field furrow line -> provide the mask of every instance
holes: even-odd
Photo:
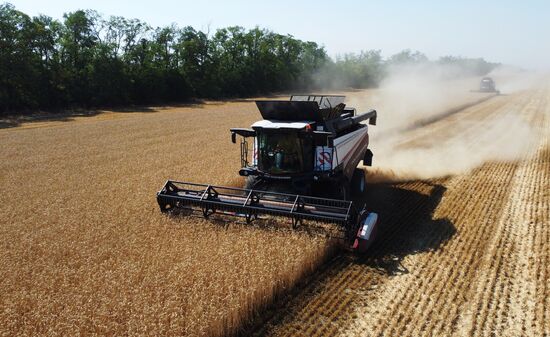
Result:
[[[460,274],[454,273],[454,275],[449,275],[448,278],[455,280],[459,279]],[[403,334],[403,331],[391,330],[390,329],[390,334],[393,333],[398,333]],[[402,307],[403,305],[403,300],[395,301],[397,303],[399,303]],[[454,310],[455,312],[455,317],[457,312],[456,306]],[[378,331],[374,331],[373,335],[376,335]],[[422,293],[422,291],[418,291],[418,293]],[[428,276],[427,279],[430,279],[430,276]],[[416,284],[417,288],[419,285],[420,284]],[[424,320],[425,323],[428,320]],[[424,329],[426,329],[426,326],[424,326]],[[399,317],[398,315],[398,319],[399,321]],[[521,104],[522,102],[518,103]],[[448,197],[447,195],[446,198]],[[423,310],[418,310],[421,311]]]
[[[407,283],[402,284],[399,278],[392,283],[396,286],[395,291],[399,296],[392,296],[391,299],[384,310],[380,310],[382,318],[377,320],[376,317],[369,317],[367,321],[360,324],[350,323],[350,326],[358,326],[362,327],[355,331],[346,332],[347,335],[366,335],[396,334],[405,335],[404,328],[409,322],[416,321],[406,316],[405,311],[408,315],[412,311],[421,311],[419,302],[429,294],[439,270],[433,267],[441,264],[437,258],[438,252],[431,252],[426,254],[421,254],[423,258],[415,257],[410,260],[416,260],[421,259],[412,267],[407,267],[414,272],[412,274],[398,277],[410,280],[410,287],[407,287]],[[475,197],[466,193],[454,193],[457,191],[450,190],[452,194],[447,193],[444,197],[440,206],[449,203],[454,204],[456,199],[460,199],[466,203],[470,202],[475,203]],[[461,228],[457,226],[458,234],[447,244],[441,247],[445,252],[454,251],[456,245],[462,242],[468,243],[474,240],[464,240],[460,238]],[[469,191],[473,186],[468,184],[469,179],[462,177],[456,177],[456,185],[461,187],[464,191]],[[477,207],[476,215],[484,212],[484,208]],[[380,322],[381,324],[377,326],[371,326],[372,321]],[[483,226],[477,226],[479,232],[487,229]],[[456,224],[452,214],[448,219]],[[434,216],[436,219],[440,208],[438,207]],[[490,187],[489,183],[486,187]]]
[[[519,263],[504,252],[514,251],[518,244],[514,239],[517,234],[504,228],[501,230],[496,230],[495,237],[498,242],[497,247],[502,248],[497,258],[491,262],[498,265],[497,269],[503,269],[505,273],[511,273]],[[500,284],[496,287],[493,283],[492,288],[495,291],[500,291],[500,293],[494,293],[492,298],[498,298],[496,305],[502,313],[507,313],[510,302],[510,290],[507,284]],[[532,96],[530,102],[519,112],[526,120],[533,119],[535,115],[532,111],[537,111],[540,106],[538,97]],[[517,186],[519,180],[519,186],[522,186],[523,172],[516,171],[516,177],[514,178],[515,186]],[[514,211],[506,206],[502,216],[504,218],[510,218],[510,213]],[[453,330],[440,331],[437,329],[430,329],[433,332],[448,335]],[[457,308],[453,308],[454,312],[453,317],[456,318],[450,321],[458,321],[458,314],[460,310]],[[505,321],[507,318],[501,315],[495,318],[499,321]],[[513,190],[510,196],[514,199],[517,191]],[[446,325],[447,328],[455,328],[451,325]],[[443,326],[440,321],[440,326]],[[530,109],[534,106],[534,109]]]
[[[472,188],[479,185],[479,180],[487,180],[485,170],[492,170],[504,179],[488,184],[484,184],[484,188],[478,191],[479,198],[468,213],[463,212],[455,218],[449,214],[460,234],[464,239],[461,245],[453,242],[449,247],[445,247],[446,254],[439,254],[431,258],[430,264],[427,265],[427,270],[419,272],[426,281],[421,288],[416,289],[405,303],[410,303],[411,315],[410,321],[416,324],[404,325],[397,325],[389,333],[399,333],[403,335],[416,335],[426,333],[428,327],[423,325],[433,315],[442,319],[447,319],[442,310],[455,304],[447,292],[451,289],[455,292],[468,283],[473,276],[477,262],[477,255],[483,248],[484,243],[493,231],[493,219],[500,210],[502,206],[501,200],[509,195],[508,183],[515,170],[514,165],[497,165],[493,169],[492,165],[488,165],[463,185]],[[458,198],[449,200],[445,205],[452,205],[456,209],[461,209],[460,195],[454,194]],[[475,221],[472,227],[471,220]],[[484,198],[494,198],[489,200]]]
[[[300,290],[300,296],[305,298],[304,303],[308,303],[298,312],[292,312],[286,303],[292,302],[294,297],[284,298],[277,304],[272,316],[267,319],[264,323],[258,325],[250,334],[257,335],[265,335],[270,329],[270,325],[274,324],[285,325],[287,329],[278,331],[278,335],[282,336],[288,334],[293,335],[297,335],[299,330],[305,326],[301,325],[295,325],[292,319],[295,315],[299,315],[308,317],[314,314],[321,301],[320,297],[326,292],[331,293],[327,289],[332,284],[319,282],[319,280],[328,279],[337,281],[342,278],[342,274],[347,272],[350,261],[340,256],[338,256],[328,263],[323,269],[320,274],[312,279],[306,287]]]
[[[401,334],[406,334],[406,332],[404,333],[403,331],[393,330],[394,331],[390,331],[390,333],[395,333],[399,332]],[[448,277],[453,279],[455,280],[457,279],[456,275],[458,274],[454,273],[455,276],[449,275]],[[425,278],[430,279],[435,283],[437,284],[434,279],[431,278],[432,275],[429,275]],[[427,307],[429,300],[429,298],[428,301],[424,301],[424,303]],[[463,251],[463,252],[459,253],[462,255],[463,254],[468,255],[467,253]],[[420,321],[426,322],[428,320],[424,319],[420,319]],[[421,305],[418,311],[421,312],[422,312],[422,307]],[[479,214],[486,214],[485,210],[484,210]],[[485,194],[481,191],[479,191],[480,193],[478,194],[483,195]],[[452,286],[451,289],[456,289],[456,284],[453,288]],[[464,279],[463,274],[462,277],[460,280],[462,280]],[[422,291],[418,291],[418,293],[423,293]],[[476,181],[475,183],[474,181],[474,185],[477,185]],[[445,274],[439,273],[439,275],[443,275]],[[425,318],[429,316],[429,314],[427,314]],[[498,174],[498,172],[494,172],[497,174]],[[417,298],[418,300],[418,296],[417,294]],[[496,207],[497,209],[499,208],[497,207]],[[438,275],[433,275],[436,276]]]
[[[470,292],[472,299],[463,310],[464,314],[460,318],[457,329],[460,334],[473,335],[491,335],[491,331],[504,331],[510,325],[513,319],[523,315],[516,310],[518,306],[516,297],[521,290],[513,287],[523,282],[513,282],[514,277],[518,277],[518,268],[522,270],[526,268],[526,262],[522,259],[529,255],[518,253],[529,247],[529,222],[520,217],[528,211],[524,206],[532,193],[532,177],[533,161],[528,159],[534,157],[532,152],[525,155],[525,160],[520,162],[520,166],[514,177],[511,194],[493,237],[488,242],[488,251],[480,267],[480,279]],[[541,107],[541,101],[535,98],[521,112],[527,120],[534,121]],[[525,281],[525,287],[529,287],[529,280]],[[535,138],[533,145],[539,141]],[[517,335],[517,330],[511,335]]]
[[[536,275],[531,261],[532,257],[532,249],[536,233],[535,228],[540,226],[531,215],[534,198],[539,197],[537,180],[539,174],[544,172],[537,169],[540,156],[541,146],[545,140],[540,138],[544,132],[544,117],[544,100],[540,99],[542,93],[538,92],[537,96],[527,108],[532,108],[524,118],[530,122],[537,137],[533,139],[530,149],[521,164],[522,166],[518,172],[520,181],[517,187],[518,191],[510,201],[510,217],[502,219],[509,224],[509,232],[514,244],[508,252],[501,252],[501,256],[507,256],[509,261],[516,261],[515,268],[506,269],[499,278],[499,282],[503,283],[502,287],[510,291],[503,295],[508,301],[497,315],[500,319],[495,321],[494,328],[508,336],[531,335],[539,334],[532,329],[534,321],[533,315],[535,311],[533,297],[536,291]]]
[[[426,205],[419,199],[415,199],[411,201],[406,201],[411,198],[411,194],[405,193],[398,193],[398,199],[392,200],[389,205],[381,204],[388,209],[380,211],[388,213],[388,216],[385,220],[386,230],[380,233],[380,237],[385,238],[377,243],[373,248],[373,254],[376,256],[384,256],[394,248],[396,244],[407,244],[406,235],[403,235],[408,224],[405,219],[415,218],[420,214],[424,214]],[[356,268],[357,277],[355,281],[350,283],[342,283],[337,280],[330,279],[325,282],[332,284],[330,287],[323,287],[323,292],[334,293],[336,298],[342,293],[346,293],[346,288],[350,298],[356,303],[356,293],[368,293],[372,287],[377,287],[379,282],[384,276],[374,268],[380,268],[380,264],[384,265],[385,261],[379,261],[375,258],[362,261],[360,265],[350,265],[350,268]],[[312,306],[308,304],[297,316],[293,321],[291,330],[286,327],[277,330],[274,334],[278,336],[280,331],[288,331],[290,335],[300,335],[311,323],[320,326],[315,329],[323,335],[333,335],[340,327],[335,324],[328,324],[324,321],[318,321],[311,322],[318,314],[309,314],[305,312],[312,310]],[[434,189],[433,185],[420,182],[411,182],[398,185],[399,191],[403,191],[414,188],[424,194],[428,194]],[[348,304],[339,312],[340,318],[348,316],[351,314],[352,303]],[[401,204],[410,205],[410,207],[404,207],[401,211],[396,214],[389,214],[395,208],[395,204]],[[322,303],[331,310],[331,303],[326,303],[326,297],[315,301]],[[303,321],[306,316],[310,320]],[[334,276],[344,279],[346,277]],[[307,301],[307,299],[302,299],[299,301]],[[327,310],[325,309],[316,309],[317,310]],[[400,240],[403,242],[395,242]]]
[[[504,111],[512,110],[514,108],[521,107],[526,99],[526,94],[520,95],[516,94],[512,96],[501,96],[479,105],[470,108],[461,113],[423,128],[416,129],[408,133],[406,141],[397,145],[400,147],[414,147],[424,143],[429,144],[433,143],[434,138],[445,140],[452,139],[462,135],[475,135],[479,134],[472,130],[472,126],[481,125],[495,116],[500,114]]]
[[[532,262],[535,267],[536,279],[534,325],[536,330],[543,336],[550,336],[550,297],[548,293],[550,290],[550,98],[549,100],[550,92],[549,87],[547,87],[545,98],[545,106],[543,128],[543,132],[538,164],[538,178],[535,185],[540,188],[535,197],[531,214],[532,218],[539,225],[536,230],[536,234],[535,242],[532,248],[533,257]]]
[[[343,288],[353,288],[358,281],[354,269],[349,267],[342,275],[339,275],[337,282],[331,285],[327,292],[324,296],[320,296],[314,303],[315,305],[308,308],[306,316],[308,316],[308,320],[304,323],[305,329],[303,333],[307,336],[319,335],[323,335],[323,331],[329,330],[334,314],[340,314],[342,310],[350,304],[353,296],[350,291],[337,291]]]
[[[445,309],[452,310],[452,312],[449,312],[449,316],[457,317],[459,311],[457,306],[453,305],[457,295],[456,290],[460,288],[459,285],[463,283],[466,278],[462,274],[459,278],[455,272],[453,276],[449,276],[450,281],[446,282],[453,285],[453,287],[443,288],[442,287],[443,293],[438,296],[438,298],[446,298],[451,305],[445,305],[440,309]],[[432,309],[428,313],[424,315],[424,319],[420,321],[426,322],[420,327],[420,331],[426,331],[430,333],[438,333],[438,327],[443,327],[442,320],[429,319],[432,317],[437,315],[437,314],[441,315],[442,311],[435,305],[429,305]],[[453,296],[450,295],[454,292]]]
[[[403,274],[392,278],[377,290],[376,297],[370,302],[364,303],[355,310],[355,318],[346,325],[340,335],[345,336],[366,335],[375,336],[377,332],[371,333],[376,326],[382,327],[387,320],[391,317],[395,308],[401,305],[401,299],[409,292],[417,288],[421,285],[422,279],[418,277],[417,273],[413,273]],[[429,263],[429,259],[417,259],[407,257],[402,263],[406,265],[408,270],[420,270],[424,268],[424,265]],[[449,236],[453,234],[454,229],[448,229],[442,233],[433,228],[433,230],[425,234],[432,239],[427,247],[435,247],[434,242],[438,241],[437,233],[444,236]],[[452,189],[458,184],[462,183],[462,179],[453,178],[447,180],[443,183],[448,189]],[[403,244],[406,242],[393,242],[396,244]]]

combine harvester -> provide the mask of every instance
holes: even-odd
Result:
[[[357,208],[351,199],[352,194],[361,195],[366,187],[364,171],[357,168],[360,161],[370,166],[373,154],[369,148],[368,125],[361,123],[368,120],[370,124],[375,125],[377,113],[374,109],[357,116],[356,109],[345,107],[344,96],[311,95],[294,96],[288,101],[275,100],[255,101],[263,119],[253,124],[250,129],[240,128],[230,129],[233,144],[240,135],[241,168],[239,174],[247,178],[245,188],[225,187],[168,180],[157,194],[157,200],[162,212],[182,209],[201,212],[205,218],[213,214],[221,214],[242,217],[249,223],[263,215],[291,218],[294,229],[305,221],[310,221],[337,224],[346,245],[355,251],[364,252],[372,243],[375,237],[378,215],[367,211],[365,206]]]
[[[472,90],[472,92],[490,93],[494,93],[499,96],[500,92],[500,91],[496,89],[495,83],[493,79],[490,77],[483,77],[480,82],[479,89],[480,90]]]

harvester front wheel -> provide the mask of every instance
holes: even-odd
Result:
[[[337,186],[337,190],[340,198],[347,201],[351,200],[350,185],[350,184],[347,179],[343,178],[338,181]]]

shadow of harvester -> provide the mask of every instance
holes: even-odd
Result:
[[[366,204],[368,209],[378,213],[380,221],[376,240],[366,256],[357,257],[357,262],[364,264],[391,275],[409,272],[406,268],[402,266],[401,261],[408,255],[437,250],[457,232],[454,226],[447,218],[434,219],[433,214],[447,189],[442,185],[424,181],[420,182],[399,184],[375,184],[369,185],[366,194],[358,201]]]
[[[260,336],[283,325],[294,322],[301,322],[301,314],[308,303],[314,302],[316,297],[329,290],[334,303],[348,303],[342,315],[351,310],[355,298],[352,287],[362,291],[369,289],[370,283],[387,281],[386,275],[397,275],[409,272],[401,263],[406,256],[423,252],[436,251],[456,233],[454,225],[447,219],[434,219],[433,215],[445,192],[444,182],[438,183],[419,181],[395,184],[369,184],[364,195],[353,201],[358,204],[365,204],[369,210],[378,213],[380,221],[376,240],[365,255],[361,256],[346,253],[337,255],[318,269],[316,273],[301,281],[296,287],[281,295],[260,315],[244,326],[240,335]],[[365,274],[366,285],[360,282],[354,285],[327,288],[329,284],[341,282],[350,269],[355,274]],[[380,278],[372,278],[367,275],[374,272],[382,274]],[[327,324],[320,324],[319,330],[328,329]]]

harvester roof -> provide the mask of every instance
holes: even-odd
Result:
[[[289,129],[300,130],[304,129],[314,121],[285,122],[280,122],[273,120],[261,120],[254,123],[251,127],[254,129],[258,128],[269,129]]]
[[[306,121],[323,122],[340,116],[345,106],[343,102],[346,96],[322,95],[292,95],[289,101],[277,100],[268,100],[256,101],[256,104],[264,120],[291,121]]]

